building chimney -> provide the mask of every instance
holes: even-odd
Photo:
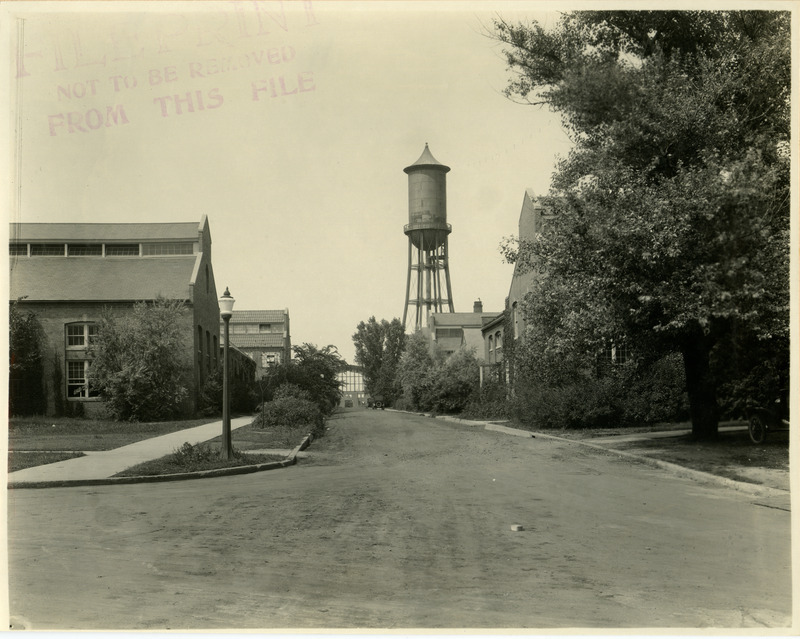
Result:
[[[478,300],[474,302],[473,312],[476,313],[482,313],[483,311],[482,301],[479,298]]]

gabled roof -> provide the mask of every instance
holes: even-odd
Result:
[[[284,310],[234,310],[230,322],[235,323],[283,323],[288,315],[288,311]]]
[[[263,334],[229,334],[230,342],[240,348],[283,348],[285,344],[284,338],[281,334],[275,333],[265,333]]]
[[[15,242],[60,241],[92,241],[96,242],[113,241],[187,240],[196,240],[203,227],[196,222],[184,223],[28,223],[10,224],[10,241]]]
[[[493,330],[498,326],[503,325],[505,314],[502,312],[496,316],[492,318],[484,318],[482,327],[482,331],[486,331]]]
[[[25,296],[31,301],[127,301],[150,300],[162,296],[168,299],[191,300],[190,284],[196,261],[203,256],[193,255],[161,257],[152,259],[134,258],[78,258],[44,257],[12,259],[10,277],[10,300]]]

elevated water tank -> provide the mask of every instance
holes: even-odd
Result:
[[[442,164],[433,157],[426,143],[423,153],[416,162],[403,170],[408,174],[409,198],[409,224],[404,227],[404,231],[415,247],[427,251],[433,250],[442,245],[451,228],[447,221],[446,184],[446,174],[451,168]]]

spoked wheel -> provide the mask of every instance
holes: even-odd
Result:
[[[765,441],[767,433],[767,429],[762,417],[755,415],[751,417],[749,424],[749,433],[752,443],[761,444]]]

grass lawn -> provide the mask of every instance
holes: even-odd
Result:
[[[292,428],[288,427],[268,428],[264,429],[256,428],[251,424],[232,431],[232,441],[236,457],[230,460],[224,460],[219,457],[220,436],[196,446],[185,445],[182,449],[164,457],[134,466],[116,475],[120,477],[127,476],[158,475],[192,472],[259,464],[286,459],[287,453],[299,446],[309,431],[311,427]],[[271,451],[254,453],[249,451]]]
[[[232,438],[233,445],[236,450],[246,451],[259,450],[286,449],[293,449],[298,446],[309,433],[312,426],[293,428],[288,427],[258,428],[251,424],[232,431]],[[210,442],[217,443],[221,440],[219,436]]]
[[[14,417],[9,420],[9,451],[101,451],[113,449],[149,438],[215,421],[214,417],[196,419],[156,422],[120,422],[108,420],[97,420],[73,418],[37,417]]]
[[[758,468],[772,470],[789,470],[789,440],[788,433],[775,433],[763,444],[752,444],[746,431],[721,432],[716,440],[705,442],[693,441],[690,436],[684,435],[672,438],[647,440],[635,442],[619,442],[614,448],[656,458],[690,468],[736,479],[740,479],[743,475],[742,470]]]
[[[756,469],[789,471],[789,437],[787,432],[772,433],[764,444],[756,445],[750,441],[745,421],[732,422],[721,422],[720,427],[738,426],[742,428],[734,431],[721,431],[715,441],[701,442],[692,440],[691,435],[677,434],[673,437],[623,441],[622,436],[673,431],[690,431],[692,426],[689,422],[618,428],[562,430],[542,430],[541,432],[565,438],[589,441],[600,437],[605,438],[603,446],[654,458],[693,469],[740,480],[747,477],[750,471]],[[531,429],[509,420],[506,425],[527,430]],[[621,436],[619,443],[611,439],[616,436]]]
[[[9,420],[9,472],[81,456],[84,451],[99,451],[110,450],[146,439],[216,421],[216,417],[158,422],[124,422],[70,418],[24,417]],[[254,464],[284,459],[286,454],[270,452],[258,455],[250,454],[229,461],[207,458],[186,460],[176,465],[171,455],[125,471],[123,475],[144,475],[194,471]],[[233,445],[236,451],[277,450],[281,451],[295,449],[309,432],[310,428],[284,428],[258,429],[249,425],[232,432]],[[216,437],[208,443],[211,449],[218,449],[220,437]]]
[[[187,460],[175,453],[131,467],[122,472],[115,475],[116,477],[133,476],[146,476],[193,472],[245,466],[284,460],[285,455],[246,453],[236,450],[232,459],[224,460],[219,456],[219,452],[216,447],[199,445],[192,448],[206,449],[210,454]]]
[[[25,453],[19,452],[15,454],[9,454],[8,459],[8,472],[13,472],[31,467],[44,465],[78,457],[84,456],[83,452],[48,452],[34,451]]]

